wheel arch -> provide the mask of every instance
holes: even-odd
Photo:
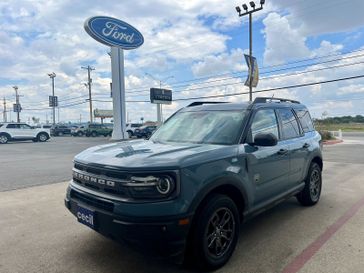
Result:
[[[192,202],[190,211],[194,211],[194,215],[198,214],[200,210],[211,195],[216,194],[223,194],[231,198],[237,207],[242,221],[243,214],[248,208],[248,199],[247,194],[245,190],[242,185],[241,181],[236,180],[238,179],[230,178],[231,179],[225,178],[227,179],[220,179],[215,181],[211,183],[203,189],[200,193]]]
[[[321,170],[323,170],[323,161],[321,157],[317,156],[316,156],[310,161],[313,162],[314,162],[318,164]]]
[[[10,140],[12,139],[12,138],[10,134],[6,132],[0,132],[0,136],[3,135],[7,136],[9,141]]]

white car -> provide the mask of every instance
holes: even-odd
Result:
[[[45,142],[50,138],[49,129],[37,128],[27,125],[29,124],[21,123],[7,122],[9,123],[0,123],[0,144],[4,144],[9,141],[26,140],[31,140],[35,142]]]
[[[128,133],[129,137],[129,138],[133,136],[134,136],[135,130],[136,129],[142,126],[142,124],[134,123],[127,123],[126,126],[126,132]]]

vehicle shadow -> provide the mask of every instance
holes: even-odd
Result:
[[[249,273],[260,272],[280,272],[288,257],[293,253],[287,246],[278,251],[271,250],[279,247],[286,242],[279,240],[282,236],[282,226],[289,225],[289,222],[299,217],[299,213],[304,209],[293,198],[261,214],[242,225],[239,242],[231,260],[222,268],[215,272],[245,272]],[[80,258],[86,266],[93,265],[93,271],[98,272],[121,272],[125,273],[150,272],[198,272],[191,268],[187,268],[183,266],[175,264],[167,260],[159,259],[144,255],[129,248],[128,246],[114,242],[92,231],[84,234],[84,238],[78,238],[84,244],[84,248],[77,248],[74,253],[69,253],[69,255],[76,256]]]

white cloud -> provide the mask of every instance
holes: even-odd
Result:
[[[206,56],[203,60],[193,64],[191,68],[193,73],[196,77],[200,77],[230,72],[234,72],[247,71],[247,67],[244,60],[244,52],[240,49],[234,49],[229,53],[224,53],[216,55],[212,55]]]
[[[339,88],[337,93],[340,95],[352,94],[356,94],[360,93],[364,94],[364,85],[358,84],[351,84],[351,85],[340,87],[342,88]]]
[[[266,48],[264,54],[264,63],[269,65],[274,64],[282,64],[287,60],[307,57],[312,54],[305,44],[306,38],[302,35],[298,29],[292,28],[287,18],[276,13],[271,13],[262,21],[265,26],[264,33],[266,40]]]

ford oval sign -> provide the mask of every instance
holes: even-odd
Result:
[[[90,18],[85,21],[84,27],[87,33],[96,40],[106,45],[119,47],[123,49],[134,49],[142,45],[144,41],[142,34],[136,29],[132,26],[120,20],[114,18],[102,16],[96,16]]]

